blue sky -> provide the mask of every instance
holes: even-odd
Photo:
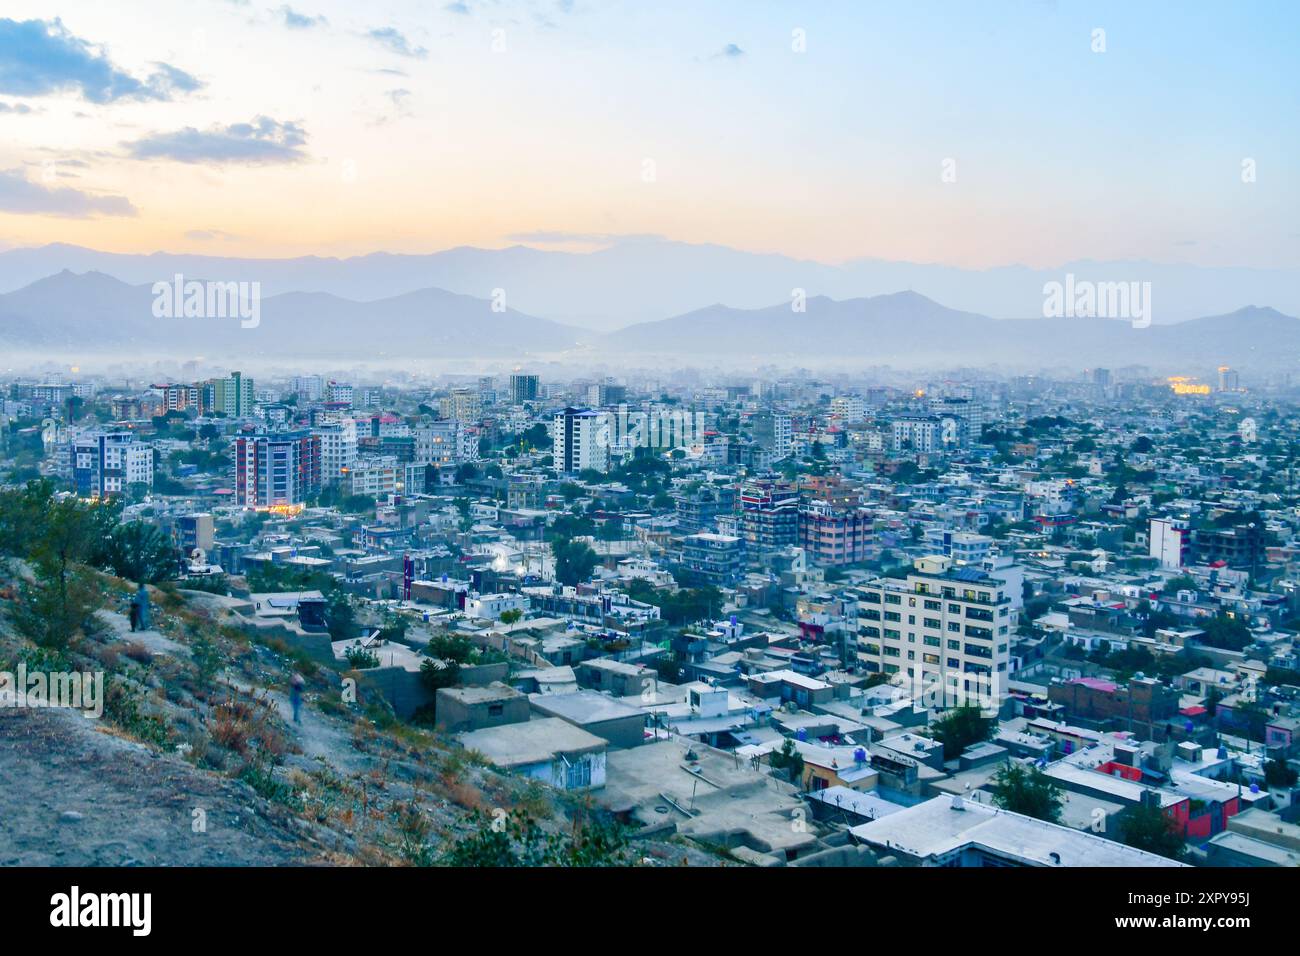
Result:
[[[8,0],[0,17],[0,244],[65,241],[118,250],[189,249],[253,255],[337,254],[503,245],[523,234],[557,247],[587,247],[593,236],[651,235],[831,261],[873,256],[978,267],[1122,258],[1292,268],[1300,257],[1300,74],[1295,53],[1300,3],[868,2],[503,0],[263,3],[233,0],[82,2]],[[1242,182],[1242,162],[1253,162],[1255,181]],[[1093,51],[1096,29],[1105,30],[1105,52]]]

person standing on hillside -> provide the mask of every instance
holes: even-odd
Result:
[[[305,682],[300,673],[294,673],[291,679],[290,696],[293,715],[293,721],[297,724],[301,723],[300,716],[300,712],[303,694],[303,689]]]

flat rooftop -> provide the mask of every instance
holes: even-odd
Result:
[[[611,750],[607,756],[607,786],[597,799],[613,812],[628,812],[643,825],[673,822],[682,834],[724,842],[738,830],[746,835],[745,844],[760,850],[795,849],[813,844],[816,838],[810,825],[803,833],[791,826],[795,811],[807,811],[795,787],[755,768],[748,759],[676,736],[623,750]],[[687,752],[694,753],[698,760],[687,761]]]
[[[886,851],[894,850],[925,861],[969,848],[976,849],[1031,865],[1070,867],[1145,867],[1182,866],[1174,861],[1090,834],[968,800],[956,801],[953,797],[941,796],[852,828],[851,832],[857,839]]]
[[[581,754],[606,750],[608,742],[557,717],[548,717],[523,722],[476,730],[457,735],[463,746],[481,753],[495,766],[505,769],[552,761],[557,754]]]
[[[618,700],[590,690],[580,690],[574,693],[560,694],[534,694],[530,699],[533,709],[552,717],[559,717],[576,724],[587,724],[634,717],[645,720],[645,713]]]

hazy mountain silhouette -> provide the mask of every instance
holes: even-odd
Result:
[[[379,357],[485,357],[561,351],[576,347],[590,333],[508,309],[494,313],[491,302],[432,288],[370,302],[356,302],[328,294],[296,292],[262,298],[260,322],[256,328],[242,328],[239,318],[156,318],[152,285],[129,285],[103,274],[62,272],[0,298],[0,346],[19,351],[65,354],[191,354],[242,356]]]
[[[969,271],[940,265],[861,260],[834,265],[745,252],[721,246],[646,238],[625,240],[591,253],[548,251],[521,246],[497,250],[460,247],[425,255],[379,253],[349,258],[252,259],[158,253],[143,255],[106,253],[63,244],[0,252],[0,293],[13,291],[68,268],[76,272],[98,271],[135,286],[170,279],[175,273],[221,280],[261,281],[265,296],[294,292],[321,292],[356,301],[374,301],[432,287],[488,300],[498,288],[505,291],[508,304],[526,313],[603,331],[692,311],[714,302],[748,310],[790,301],[795,289],[844,301],[910,289],[954,308],[1001,318],[1030,318],[1042,315],[1043,285],[1072,273],[1082,281],[1151,281],[1154,321],[1156,325],[1236,310],[1243,302],[1266,302],[1290,314],[1300,313],[1300,271],[1217,268],[1137,262],[1075,262],[1048,270],[1015,266]]]

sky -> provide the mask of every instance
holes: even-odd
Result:
[[[678,0],[296,0],[288,5],[247,0],[7,0],[0,9],[0,248],[64,242],[121,252],[169,251],[264,257],[434,251],[461,245],[589,250],[627,236],[652,236],[832,262],[868,257],[980,268],[1017,264],[1042,268],[1087,258],[1294,269],[1300,262],[1300,5],[1293,2],[926,2]]]

